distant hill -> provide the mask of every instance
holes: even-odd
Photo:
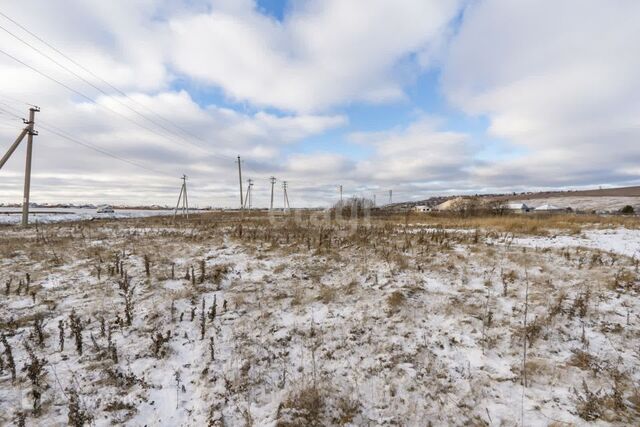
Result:
[[[529,192],[513,194],[486,194],[473,196],[471,195],[463,195],[460,197],[478,197],[495,200],[507,200],[511,201],[518,200],[526,200],[575,197],[640,197],[640,186],[632,186],[628,187],[606,188],[601,189],[581,190],[552,191],[536,192]],[[446,201],[461,196],[439,196],[417,201],[401,202],[383,206],[384,209],[401,210],[411,208],[415,206],[422,205],[433,207]]]
[[[601,189],[586,190],[566,191],[531,192],[527,193],[519,193],[515,195],[502,195],[498,197],[498,199],[507,200],[523,200],[537,198],[576,197],[640,197],[640,186],[633,186],[629,187],[624,187]]]

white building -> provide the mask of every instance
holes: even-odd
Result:
[[[563,212],[567,210],[566,209],[550,204],[544,204],[535,208],[534,207],[535,212],[546,213]]]
[[[422,213],[430,212],[431,210],[431,208],[427,206],[423,205],[418,205],[414,207],[414,211]]]
[[[531,208],[526,205],[527,204],[521,203],[508,203],[503,206],[503,208],[507,211],[509,211],[515,213],[525,213],[531,211]]]

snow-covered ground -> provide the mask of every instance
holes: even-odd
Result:
[[[567,196],[563,197],[555,197],[530,199],[518,201],[532,207],[538,207],[544,205],[551,205],[562,208],[566,208],[570,207],[574,210],[583,211],[617,211],[628,205],[633,206],[636,211],[640,211],[640,197],[593,196],[589,197],[583,196]]]
[[[128,222],[86,223],[83,227],[54,224],[35,230],[4,229],[0,235],[0,322],[7,345],[0,343],[3,370],[0,374],[0,423],[16,422],[22,412],[28,425],[66,425],[70,413],[91,415],[93,425],[245,426],[367,425],[371,426],[482,425],[633,425],[640,414],[640,317],[638,257],[633,258],[640,242],[638,230],[585,230],[579,236],[496,238],[494,234],[373,223],[367,227],[337,227],[327,224],[250,221],[243,224],[201,223],[183,227],[152,220],[134,227]],[[70,333],[72,313],[79,319],[82,355]],[[8,346],[16,368],[16,378],[12,382]],[[45,361],[39,371],[27,353]],[[126,300],[131,301],[131,325],[127,325]],[[41,394],[35,413],[33,389]],[[64,331],[64,350],[60,344],[60,321]],[[36,325],[42,318],[42,341]]]
[[[572,248],[579,247],[602,250],[640,259],[640,230],[631,230],[620,228],[621,229],[598,230],[585,230],[578,236],[557,234],[553,236],[517,237],[513,239],[513,244],[524,246],[539,248],[557,248],[555,249],[570,247]]]
[[[117,219],[173,215],[173,210],[151,210],[119,209],[112,213],[97,213],[96,209],[76,208],[32,208],[30,211],[30,223],[48,223],[97,219]],[[19,224],[21,221],[21,208],[0,208],[0,224]]]

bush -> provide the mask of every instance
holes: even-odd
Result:
[[[285,401],[281,403],[278,409],[278,420],[276,426],[281,427],[310,426],[319,426],[323,424],[321,420],[325,405],[325,397],[317,387],[311,386],[300,390],[291,394]]]
[[[404,303],[406,299],[406,298],[402,292],[398,291],[394,291],[394,292],[390,294],[387,298],[387,303],[388,307],[391,312],[394,312],[400,309],[400,308]]]
[[[634,207],[630,205],[625,205],[620,211],[621,214],[628,215],[633,215],[635,212]]]
[[[336,219],[336,215],[344,219],[366,217],[375,206],[373,200],[365,198],[353,197],[336,203],[331,210],[331,217]]]

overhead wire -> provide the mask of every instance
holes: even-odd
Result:
[[[70,135],[59,128],[38,119],[38,126],[69,141],[93,150],[113,158],[149,171],[171,177],[173,176],[141,164],[132,160],[123,157],[91,144],[81,141],[76,138],[69,136]],[[327,189],[338,186],[332,183],[322,183],[293,179],[280,178],[278,182],[288,181],[290,192],[292,183],[295,190],[296,185],[311,186],[317,188],[325,188]],[[271,178],[260,177],[253,174],[245,174],[245,181],[251,178],[255,182],[258,180],[268,180]],[[13,116],[14,118],[21,119],[21,116],[13,112],[7,110],[0,107],[0,111],[3,111]],[[253,188],[258,191],[268,191],[271,186],[266,186],[263,190],[259,185]],[[389,194],[383,191],[371,192],[371,194]],[[10,106],[0,100],[0,104],[10,107]],[[250,171],[254,171],[251,167],[246,167]],[[358,194],[364,193],[361,190],[355,193]],[[245,164],[243,160],[243,165]]]
[[[9,110],[0,107],[0,111],[1,111],[12,116],[16,119],[21,120],[23,119],[23,117]],[[8,106],[8,105],[0,101],[0,104],[2,104],[6,106]],[[11,108],[10,105],[9,108]]]
[[[141,128],[163,138],[165,138],[172,142],[177,142],[177,141],[162,134],[147,126],[146,126],[107,106],[99,103],[89,96],[77,90],[31,65],[10,54],[0,48],[0,53],[19,63],[40,75],[50,80],[71,92],[79,96],[93,104],[108,111]],[[219,155],[212,153],[196,144],[190,143],[190,144],[208,154],[214,156],[219,156]]]
[[[67,140],[71,142],[82,146],[102,154],[137,167],[156,174],[172,178],[176,178],[175,176],[144,165],[115,154],[96,146],[82,141],[58,131],[40,121],[38,123],[38,127]]]
[[[0,26],[2,30],[29,47],[81,81],[97,90],[106,96],[112,98],[121,105],[170,134],[177,136],[187,143],[214,157],[224,158],[228,160],[233,158],[226,155],[212,152],[199,145],[194,143],[138,111],[102,89],[59,62],[39,49],[4,27]],[[150,108],[132,98],[123,91],[83,66],[60,50],[19,23],[0,11],[0,15],[63,57],[76,66],[102,82],[133,103],[149,111],[155,116],[177,128],[184,134],[190,135],[193,138],[205,143],[208,143],[203,138],[199,137],[155,112]],[[172,141],[173,142],[178,142],[170,136],[160,134],[156,131],[140,124],[106,106],[99,104],[89,97],[74,90],[75,93],[106,109],[147,130]],[[42,75],[43,73],[33,67],[28,67]]]
[[[80,140],[70,135],[66,132],[57,127],[39,119],[37,122],[37,129],[43,129],[68,141],[92,150],[115,159],[154,173],[168,177],[175,178],[175,176],[167,173],[147,166],[138,162],[131,160],[89,143]],[[4,108],[0,107],[0,111],[10,115],[21,120],[21,117],[14,112]],[[0,103],[6,105],[6,104],[0,101]]]
[[[0,96],[20,104],[24,104],[31,107],[36,107],[36,105],[29,103],[23,100],[18,99],[5,93],[0,93]],[[10,105],[3,102],[0,102],[1,103],[5,105]]]
[[[149,111],[157,117],[171,124],[188,135],[205,143],[207,143],[205,140],[175,123],[156,113],[143,104],[139,103],[124,92],[98,75],[82,65],[53,45],[37,35],[15,20],[0,11],[0,16],[2,16],[27,33],[60,55],[79,68],[86,72],[106,85],[121,95],[137,105]],[[101,89],[50,57],[24,40],[9,31],[0,25],[0,28],[25,44],[35,50],[73,75],[107,96],[112,96]],[[218,153],[211,153],[207,151],[208,154],[229,160],[235,161],[234,157]],[[120,103],[143,117],[146,117],[120,101],[114,98]],[[156,121],[151,121],[156,125],[160,126]],[[262,178],[269,179],[265,174]]]
[[[30,30],[12,18],[0,11],[0,15],[15,25],[22,30],[36,39],[85,72],[98,80],[122,96],[128,99],[133,103],[145,109],[158,118],[170,124],[184,133],[192,137],[200,140],[206,142],[205,140],[192,133],[186,129],[152,110],[148,107],[132,98],[122,90],[81,64]]]
[[[69,85],[55,78],[9,53],[0,49],[0,53],[71,92],[145,130],[173,142],[177,142],[172,135],[178,136],[187,143],[214,157],[237,161],[233,157],[219,153],[214,153],[187,139],[163,125],[141,113],[77,73],[1,25],[0,29],[19,41],[84,83],[108,97],[113,99],[121,105],[164,131],[170,135],[160,133],[154,129],[150,128],[111,108],[98,102],[91,97]],[[0,11],[0,15],[74,65],[134,104],[148,111],[156,117],[166,122],[184,134],[207,144],[205,140],[177,124],[157,113],[150,108],[132,98],[123,91],[78,62],[12,18]],[[47,129],[51,132],[61,137],[89,148],[111,157],[143,168],[149,171],[160,172],[107,151],[101,148],[80,141],[66,134],[58,128],[58,131]],[[335,184],[320,184],[316,181],[285,180],[290,183],[296,183],[318,187],[329,187]],[[270,176],[258,174],[247,162],[244,167],[249,171],[254,173],[249,176],[255,180],[269,180]],[[44,128],[53,126],[45,124]]]
[[[50,56],[38,48],[29,43],[1,25],[0,24],[0,29],[10,35],[14,38],[35,51],[64,70],[101,93],[104,95],[113,99],[121,105],[144,119],[149,121],[160,128],[169,133],[173,133],[174,132],[163,125],[147,117],[141,113],[120,100],[116,97],[114,97],[102,89],[72,70],[71,69]]]

